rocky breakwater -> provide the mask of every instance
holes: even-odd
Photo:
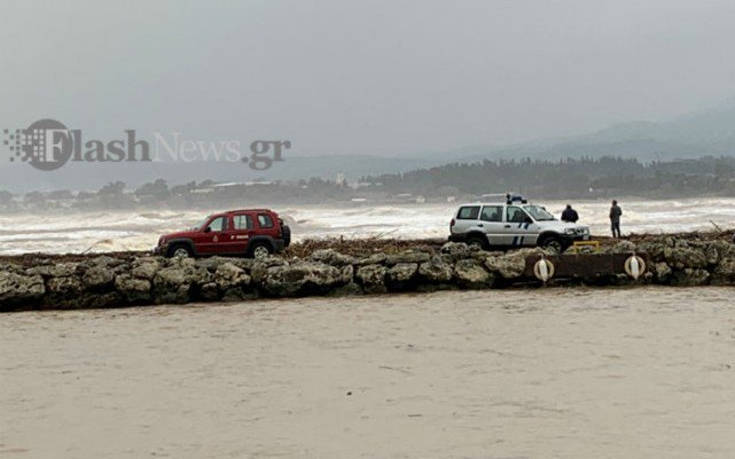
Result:
[[[100,256],[65,262],[41,261],[32,266],[9,263],[0,264],[0,310],[97,308],[177,303],[250,300],[259,298],[322,295],[339,296],[394,292],[500,288],[517,285],[541,285],[529,275],[533,261],[545,256],[557,264],[586,257],[585,253],[556,255],[537,249],[526,249],[507,252],[487,252],[463,244],[447,243],[438,250],[426,247],[405,250],[395,253],[376,253],[362,257],[343,254],[331,249],[317,250],[301,258],[270,257],[258,260],[240,258],[170,259],[148,256],[113,257]],[[551,278],[548,284],[642,284],[651,283],[680,286],[715,285],[735,285],[735,245],[725,240],[684,240],[670,236],[634,243],[626,241],[604,249],[605,254],[644,254],[647,261],[646,272],[635,281],[621,271],[602,276],[580,270],[572,278]]]

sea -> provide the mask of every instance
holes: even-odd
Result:
[[[147,250],[153,248],[160,235],[189,228],[199,222],[204,216],[224,209],[152,210],[119,211],[113,210],[86,212],[48,212],[0,214],[0,256],[34,252],[57,253],[88,253],[131,250]],[[338,205],[312,206],[269,206],[278,212],[291,227],[295,241],[311,238],[340,237],[350,238],[373,237],[411,239],[448,237],[449,223],[458,206],[457,202],[433,203],[374,204],[367,202]],[[649,200],[641,199],[619,200],[623,210],[622,233],[671,233],[687,231],[731,228],[735,226],[735,198],[697,198],[674,200]],[[570,202],[580,215],[580,223],[589,225],[593,235],[609,235],[609,201],[580,201]],[[560,201],[539,202],[558,217],[567,203]],[[242,207],[261,207],[260,203],[243,203]]]

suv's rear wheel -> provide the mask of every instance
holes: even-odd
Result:
[[[266,242],[260,241],[256,241],[250,246],[249,251],[249,256],[253,258],[258,259],[264,258],[270,255],[273,251],[271,245]]]
[[[551,235],[543,238],[539,243],[542,248],[551,250],[559,254],[563,253],[564,248],[563,244],[560,238],[556,236]]]
[[[168,248],[166,255],[170,258],[173,257],[182,257],[184,258],[193,256],[193,253],[190,247],[186,244],[181,243],[177,243]]]
[[[478,247],[483,250],[489,250],[489,243],[487,237],[477,234],[472,234],[467,239],[467,244],[470,246],[474,246]]]

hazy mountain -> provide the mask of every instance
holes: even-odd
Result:
[[[710,110],[692,113],[662,122],[638,121],[614,125],[594,133],[566,138],[545,139],[503,147],[468,147],[440,154],[445,157],[454,157],[461,161],[471,161],[483,159],[509,159],[523,157],[546,159],[586,156],[596,157],[611,156],[634,157],[644,161],[660,159],[664,160],[692,158],[710,155],[718,156],[722,155],[729,156],[735,154],[735,98]]]
[[[689,114],[661,122],[639,121],[614,125],[594,133],[564,138],[544,139],[507,146],[469,146],[443,152],[418,153],[408,157],[393,157],[354,155],[340,155],[308,156],[286,155],[286,160],[265,171],[255,171],[240,163],[214,162],[173,163],[169,162],[135,163],[69,163],[59,170],[51,172],[37,171],[26,164],[10,163],[0,164],[0,188],[16,192],[58,189],[96,189],[111,181],[121,180],[134,187],[161,177],[174,184],[211,179],[216,181],[285,180],[316,177],[334,179],[340,172],[351,181],[367,175],[402,172],[457,162],[470,162],[485,159],[515,159],[528,157],[542,159],[552,159],[586,156],[597,158],[603,156],[633,157],[642,161],[696,158],[709,155],[718,156],[731,156],[735,154],[735,98],[713,109]]]

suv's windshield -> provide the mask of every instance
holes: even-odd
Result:
[[[528,205],[523,208],[536,220],[538,221],[542,221],[555,220],[554,216],[547,211],[543,208],[539,206],[533,205]]]

